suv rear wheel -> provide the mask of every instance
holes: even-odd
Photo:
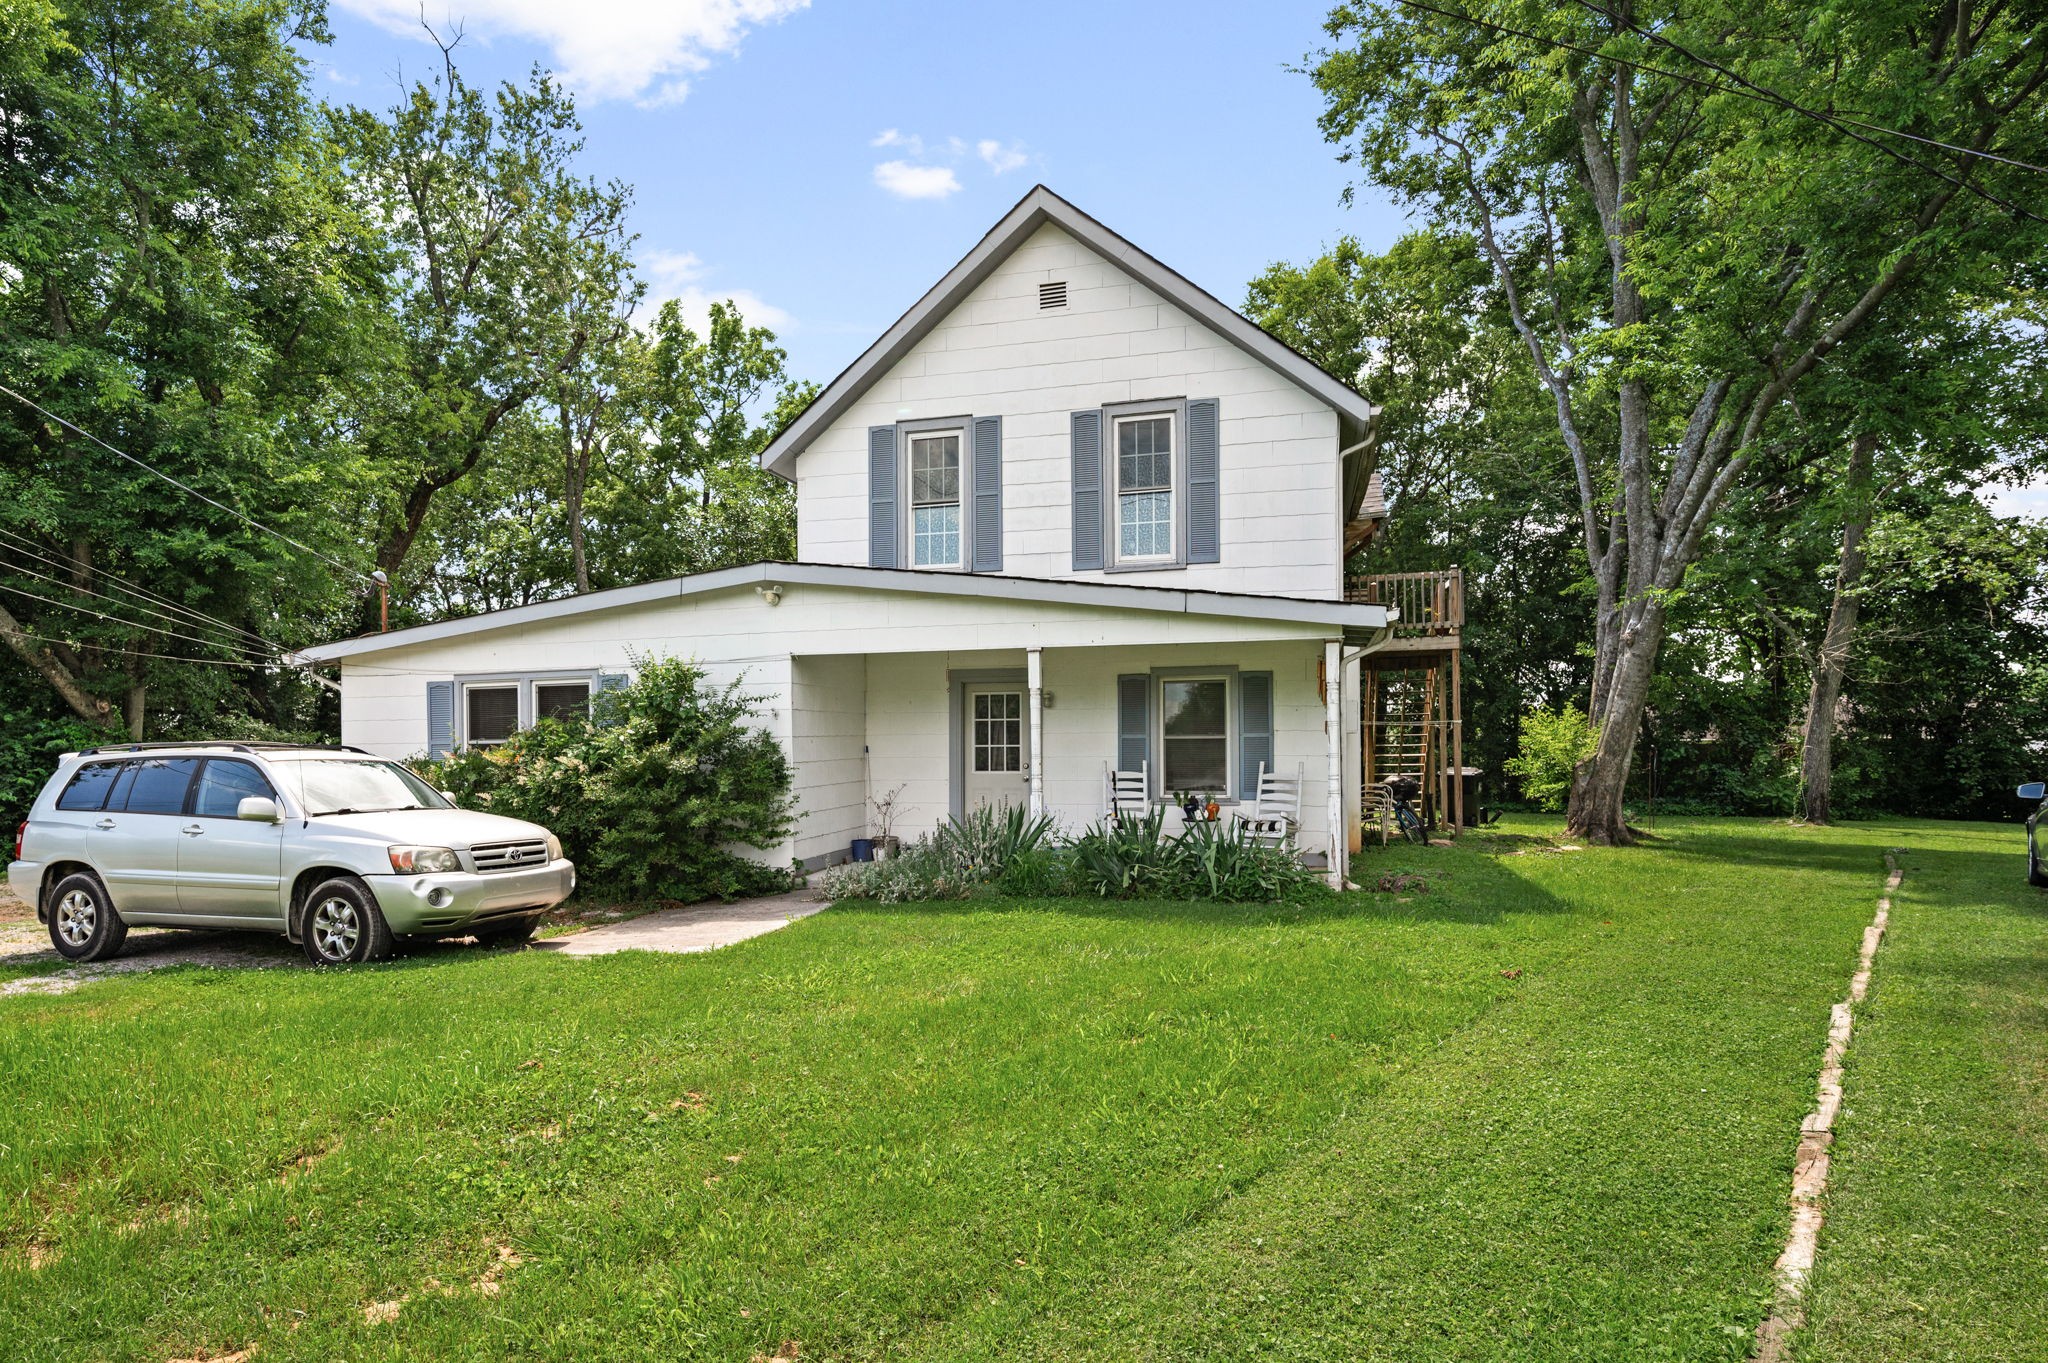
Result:
[[[379,960],[391,955],[394,939],[370,891],[353,877],[337,877],[317,885],[305,899],[300,918],[300,936],[307,955],[316,967]]]
[[[48,929],[53,946],[64,959],[80,962],[93,962],[111,958],[120,951],[129,928],[115,910],[105,888],[95,876],[82,872],[67,876],[51,890],[48,911]]]

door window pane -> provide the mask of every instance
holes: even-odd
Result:
[[[470,746],[484,746],[503,742],[511,737],[518,727],[518,692],[515,686],[470,687],[466,692],[467,720],[464,739]]]
[[[535,685],[535,707],[536,719],[567,719],[585,717],[589,711],[590,686],[586,681],[569,683],[541,683]]]
[[[130,813],[177,814],[183,812],[186,795],[201,761],[196,758],[149,758],[132,764],[136,770],[125,801],[125,810]]]
[[[1228,790],[1228,701],[1226,681],[1219,679],[1170,679],[1161,683],[1163,746],[1163,779],[1166,792],[1191,791],[1221,795]]]
[[[249,797],[277,798],[270,783],[254,765],[244,761],[215,759],[207,762],[194,795],[193,814],[200,817],[235,818],[241,799]]]
[[[977,772],[1018,772],[1022,770],[1022,694],[1015,692],[977,693],[973,698],[973,769]]]
[[[93,763],[80,767],[57,799],[56,808],[67,811],[98,811],[104,808],[106,796],[123,764],[113,763]]]

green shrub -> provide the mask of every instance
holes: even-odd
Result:
[[[702,670],[680,660],[643,661],[631,686],[597,696],[591,716],[544,721],[501,745],[413,763],[432,783],[455,794],[464,806],[537,822],[560,836],[584,883],[599,894],[635,899],[732,898],[786,887],[788,872],[746,859],[731,849],[741,846],[768,850],[786,838],[791,828],[790,766],[776,740],[753,724],[753,708],[734,685],[707,687]]]
[[[1014,859],[1048,845],[1055,835],[1055,822],[1049,817],[1030,818],[1025,808],[1002,804],[979,806],[961,819],[951,819],[933,834],[934,849],[949,862],[952,868],[977,880],[992,881],[1000,878]]]
[[[1519,780],[1525,797],[1543,809],[1554,811],[1564,809],[1576,767],[1594,753],[1599,735],[1583,711],[1568,703],[1561,703],[1555,712],[1538,706],[1521,717],[1519,753],[1505,765],[1508,773]]]
[[[61,754],[104,743],[120,741],[122,735],[110,733],[73,718],[40,716],[27,712],[0,710],[0,821],[10,842],[16,825],[22,820],[55,770]]]
[[[1163,808],[1141,819],[1104,821],[1063,842],[1050,819],[1029,819],[1021,809],[998,807],[980,810],[906,846],[898,856],[887,861],[854,864],[831,872],[825,883],[831,896],[899,903],[964,899],[987,890],[1017,899],[1085,895],[1122,899],[1153,898],[1274,903],[1325,892],[1318,874],[1302,865],[1294,847],[1262,845],[1241,825],[1198,823],[1177,836],[1167,836]]]

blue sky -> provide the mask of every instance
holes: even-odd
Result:
[[[1274,259],[1306,260],[1345,232],[1382,246],[1402,231],[1402,214],[1373,193],[1341,206],[1347,173],[1315,125],[1321,104],[1306,77],[1285,70],[1321,43],[1326,0],[1270,0],[1254,5],[1046,1],[1025,5],[750,0],[427,0],[426,16],[439,27],[463,21],[462,66],[474,82],[518,78],[539,61],[576,88],[587,134],[586,171],[634,186],[638,258],[656,296],[679,296],[695,308],[728,295],[779,332],[797,375],[825,381],[844,366],[960,257],[1034,182],[1043,182],[1234,306],[1255,274]],[[431,74],[438,57],[418,33],[418,0],[330,0],[335,43],[313,55],[322,95],[381,109],[394,101],[399,81]]]

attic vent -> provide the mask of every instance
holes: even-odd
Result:
[[[1041,310],[1065,307],[1068,303],[1067,284],[1066,280],[1039,284],[1039,305]]]

